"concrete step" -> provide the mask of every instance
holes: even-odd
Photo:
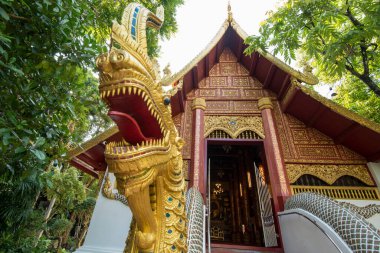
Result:
[[[279,248],[274,248],[256,247],[252,246],[228,245],[219,244],[215,246],[213,245],[211,248],[211,253],[283,253],[283,249]]]

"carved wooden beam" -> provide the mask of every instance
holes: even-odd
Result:
[[[268,71],[267,75],[263,84],[263,88],[269,88],[271,84],[272,78],[273,80],[274,73],[276,69],[276,67],[272,62]]]
[[[359,130],[359,126],[356,122],[352,122],[352,124],[351,124],[345,129],[337,136],[334,138],[334,142],[337,144],[341,144],[348,136],[352,134],[358,130]]]
[[[193,87],[196,89],[200,88],[199,87],[198,78],[198,69],[197,65],[193,67],[192,72]]]
[[[292,85],[287,91],[283,98],[281,102],[281,108],[283,112],[287,112],[287,111],[289,107],[292,103],[296,94],[299,90],[300,89],[296,86]]]
[[[85,152],[81,154],[76,158],[88,164],[96,170],[106,170],[107,166],[105,162],[98,162],[93,159],[87,155],[86,156],[86,152]]]
[[[237,61],[240,62],[241,58],[243,55],[243,51],[244,43],[243,39],[239,38],[237,53]]]
[[[255,72],[259,58],[259,54],[256,52],[252,54],[254,55],[253,56],[251,64],[249,68],[249,75],[251,75],[251,76],[255,74]]]
[[[277,96],[278,99],[280,100],[283,96],[285,91],[289,86],[288,84],[290,80],[290,76],[291,75],[287,74],[284,79],[281,85],[281,88]]]
[[[369,162],[370,161],[373,161],[378,162],[380,159],[380,150],[379,150],[375,152],[368,157]]]
[[[211,54],[207,54],[205,58],[205,77],[209,76],[210,65],[209,56]]]
[[[215,62],[216,63],[220,62],[219,61],[219,57],[222,52],[223,45],[221,44],[223,44],[223,40],[221,40],[216,46]]]
[[[179,104],[180,112],[184,112],[185,110],[184,104],[185,98],[183,89],[181,89],[178,93],[178,100]]]
[[[327,110],[327,107],[320,105],[316,112],[316,113],[313,114],[310,118],[308,122],[306,122],[306,125],[309,127],[313,127],[315,123],[316,122],[320,119],[321,115]]]
[[[77,161],[77,158],[73,158],[70,162],[70,164],[77,168],[78,168],[84,172],[91,175],[92,176],[96,178],[98,178],[98,172],[97,172],[89,167],[92,167],[89,165],[87,166],[83,164],[81,164],[85,162],[81,162]]]

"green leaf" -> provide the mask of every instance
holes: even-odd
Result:
[[[3,143],[5,146],[9,145],[9,140],[13,137],[11,137],[10,133],[5,133],[3,136],[3,140],[2,138]]]
[[[4,135],[5,133],[9,133],[10,131],[10,129],[5,128],[1,128],[0,131],[0,135]]]
[[[52,187],[53,189],[53,184],[51,180],[50,179],[46,179],[46,183],[47,187],[51,189]]]
[[[23,146],[19,146],[21,147],[17,147],[15,150],[16,155],[17,154],[25,152],[26,150]]]
[[[43,145],[45,142],[45,138],[41,137],[38,137],[34,145],[35,147],[39,147]]]
[[[31,149],[31,151],[38,159],[42,161],[45,160],[46,156],[45,152],[44,152],[40,150],[35,149]]]
[[[1,7],[0,8],[0,15],[3,19],[8,21],[9,20],[9,16],[5,10]]]
[[[14,170],[12,166],[8,164],[6,164],[7,169],[13,174],[14,174]]]

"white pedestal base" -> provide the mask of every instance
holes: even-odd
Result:
[[[132,218],[132,214],[130,208],[118,201],[105,198],[100,192],[98,197],[85,240],[83,246],[76,250],[75,253],[123,253]],[[109,176],[112,183],[116,180],[110,172]]]

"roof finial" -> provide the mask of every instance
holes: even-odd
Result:
[[[228,20],[227,18],[228,22],[232,22],[233,18],[231,8],[230,1],[228,1],[228,9],[227,7],[228,13]]]

